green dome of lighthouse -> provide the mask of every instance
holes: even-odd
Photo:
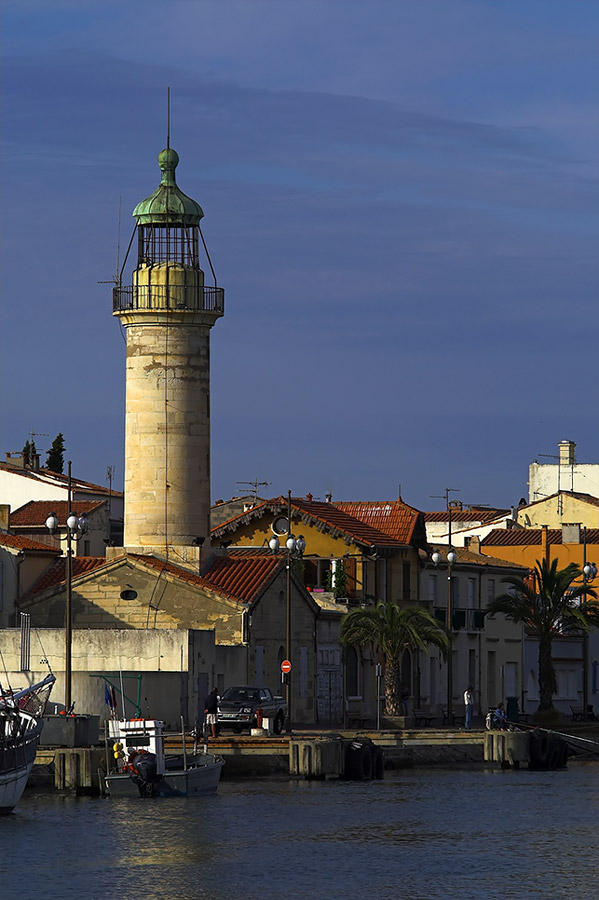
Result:
[[[198,225],[203,215],[203,211],[199,204],[180,190],[176,183],[175,170],[179,162],[179,157],[175,150],[166,147],[158,156],[158,161],[162,174],[160,184],[154,193],[137,204],[132,214],[140,225],[159,224],[169,224]]]

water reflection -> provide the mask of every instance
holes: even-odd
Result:
[[[176,800],[101,800],[27,796],[16,813],[1,822],[5,850],[1,889],[2,900],[52,900],[56,898],[102,900],[321,900],[423,900],[523,898],[595,898],[598,894],[595,870],[595,842],[599,817],[599,766],[592,763],[572,765],[566,772],[511,772],[420,770],[387,776],[382,783],[315,783],[263,780],[241,783],[223,782],[216,797]],[[7,865],[7,847],[11,849],[26,866]]]

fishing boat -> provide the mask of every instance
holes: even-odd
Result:
[[[43,717],[47,701],[56,677],[50,673],[43,681],[18,691],[5,691],[0,688],[0,815],[10,813],[18,803],[24,790],[35,759],[37,747],[44,722]]]
[[[183,751],[179,756],[166,756],[164,745],[164,723],[158,720],[144,719],[111,719],[109,723],[109,739],[115,764],[105,777],[106,792],[111,797],[163,797],[204,795],[216,792],[224,763],[222,756],[208,753],[206,748],[198,753],[197,746],[191,754],[187,753],[184,728],[181,732]]]

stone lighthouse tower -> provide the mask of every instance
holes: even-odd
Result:
[[[154,193],[136,206],[137,262],[131,285],[114,287],[113,314],[121,320],[127,335],[125,456],[125,506],[124,547],[167,557],[172,553],[179,563],[192,557],[182,549],[200,544],[209,547],[210,525],[210,329],[224,312],[224,289],[205,285],[200,255],[200,243],[212,270],[200,226],[203,209],[177,186],[175,172],[180,157],[168,146],[158,157],[162,180]]]

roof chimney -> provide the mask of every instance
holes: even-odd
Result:
[[[549,565],[549,548],[548,529],[548,525],[542,525],[541,542],[541,555],[543,560]]]
[[[21,452],[6,452],[6,464],[19,468],[25,468],[25,463],[24,454],[21,450]]]
[[[468,548],[471,552],[476,554],[480,554],[480,536],[474,535],[470,537],[470,542]]]
[[[564,440],[558,443],[559,451],[559,464],[562,466],[571,466],[575,464],[575,452],[576,442]]]
[[[6,532],[9,530],[10,516],[10,512],[11,508],[9,504],[0,504],[0,531]]]

